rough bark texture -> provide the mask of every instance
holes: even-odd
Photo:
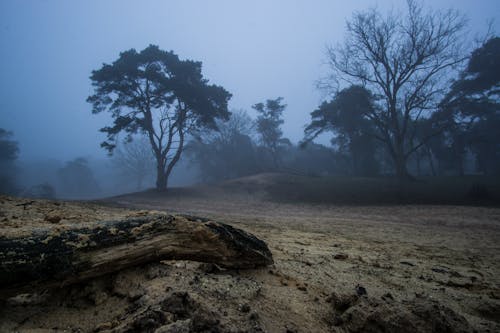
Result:
[[[38,285],[46,286],[65,285],[113,272],[132,266],[157,260],[176,259],[185,259],[213,263],[230,268],[250,268],[267,265],[273,263],[272,255],[265,243],[252,235],[228,225],[190,216],[177,216],[157,214],[100,223],[91,228],[79,228],[56,231],[52,229],[38,230],[28,237],[0,237],[0,297],[21,290],[28,290]]]

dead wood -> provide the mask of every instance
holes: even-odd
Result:
[[[267,265],[273,263],[272,255],[265,242],[242,230],[206,219],[189,216],[179,216],[156,214],[99,223],[93,227],[64,229],[48,228],[36,231],[29,236],[15,238],[4,236],[0,237],[0,297],[5,297],[20,291],[42,286],[58,286],[71,284],[94,277],[118,271],[125,268],[150,262],[169,259],[190,260],[212,263],[229,268],[250,268]]]

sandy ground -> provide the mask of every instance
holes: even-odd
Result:
[[[38,295],[26,295],[7,301],[0,312],[0,332],[297,332],[394,332],[405,331],[500,332],[500,208],[440,206],[331,206],[279,203],[268,200],[265,194],[252,189],[226,187],[184,190],[163,195],[150,192],[118,197],[97,203],[84,205],[86,210],[108,217],[124,214],[119,207],[193,214],[203,216],[241,228],[254,234],[268,243],[275,260],[274,266],[254,270],[228,271],[211,265],[180,261],[168,261],[131,269],[78,286]],[[7,225],[13,217],[4,215],[2,224]],[[148,327],[145,318],[154,323]],[[172,317],[163,318],[165,313]]]

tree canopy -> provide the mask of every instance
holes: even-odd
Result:
[[[275,168],[278,168],[280,163],[280,147],[285,145],[290,145],[290,141],[283,137],[283,133],[280,126],[284,123],[282,112],[286,109],[286,104],[282,104],[283,98],[279,97],[275,99],[269,99],[264,103],[257,103],[251,107],[259,113],[255,124],[257,125],[256,129],[260,137],[262,145],[268,150],[271,155]]]
[[[219,120],[217,124],[218,130],[213,130],[205,131],[190,142],[189,146],[186,150],[192,162],[196,162],[200,167],[200,175],[203,181],[217,181],[245,176],[259,172],[261,167],[258,163],[256,152],[252,139],[254,128],[254,122],[244,110],[237,110],[232,112],[231,117],[226,121]]]
[[[454,81],[449,92],[441,102],[441,108],[454,113],[461,113],[462,117],[480,117],[498,110],[500,91],[500,37],[493,37],[487,41],[481,46],[473,51],[466,67],[460,74],[459,78]]]
[[[463,174],[463,168],[464,158],[467,151],[474,153],[478,171],[488,174],[498,174],[500,167],[500,143],[498,132],[500,125],[500,38],[494,37],[488,40],[478,48],[473,51],[466,67],[452,85],[450,90],[441,102],[439,111],[432,116],[433,125],[444,129],[441,139],[433,144],[446,153],[446,145],[452,153],[447,163],[457,166],[460,174]],[[447,155],[440,154],[441,159]]]
[[[15,179],[16,167],[14,164],[18,156],[19,151],[18,142],[13,140],[12,137],[13,136],[12,132],[6,130],[0,127],[0,193],[14,194],[18,190]]]
[[[305,129],[305,139],[303,144],[307,144],[323,132],[328,131],[333,133],[333,137],[331,141],[336,150],[340,153],[348,156],[349,164],[353,174],[360,175],[372,175],[376,173],[378,168],[375,159],[376,146],[374,138],[377,134],[377,128],[369,118],[374,112],[374,98],[369,90],[361,86],[354,85],[339,91],[331,101],[322,103],[319,108],[311,112],[311,122]]]

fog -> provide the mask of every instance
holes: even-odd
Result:
[[[374,7],[384,13],[390,10],[405,11],[404,1],[189,1],[16,1],[5,0],[0,2],[0,39],[2,51],[0,55],[0,127],[13,133],[11,138],[18,142],[19,154],[17,165],[22,175],[20,183],[25,187],[46,182],[57,185],[57,172],[69,162],[81,157],[87,160],[100,187],[97,195],[93,192],[89,196],[102,196],[134,190],[134,186],[116,186],[128,181],[117,176],[111,160],[99,144],[107,138],[99,129],[113,122],[108,112],[93,115],[91,105],[85,101],[93,92],[89,76],[103,64],[115,61],[121,52],[134,48],[139,52],[152,43],[164,51],[172,50],[182,59],[192,59],[203,63],[202,74],[212,83],[223,87],[233,95],[229,102],[229,110],[245,110],[252,119],[258,115],[253,104],[280,97],[287,106],[283,114],[282,136],[297,145],[304,137],[304,129],[311,121],[310,113],[325,99],[325,93],[317,88],[316,83],[325,73],[326,47],[343,41],[347,21],[354,12]],[[468,41],[485,34],[489,20],[500,15],[500,3],[494,0],[470,1],[436,0],[423,2],[434,9],[455,8],[468,17]],[[201,179],[196,165],[189,165],[187,156],[182,158],[180,167],[176,166],[170,186],[193,184]],[[315,142],[330,146],[330,135],[319,135]],[[148,175],[143,187],[154,186],[154,176]],[[491,27],[498,32],[500,24],[497,20]],[[68,192],[66,197],[79,197]]]

